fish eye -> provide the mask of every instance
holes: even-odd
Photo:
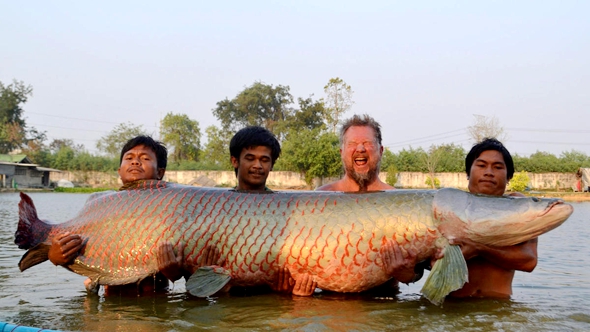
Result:
[[[540,199],[536,197],[532,197],[533,202],[539,202],[540,200]]]

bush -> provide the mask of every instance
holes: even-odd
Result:
[[[387,169],[386,171],[387,173],[385,182],[390,185],[394,187],[397,182],[398,178],[397,177],[398,171],[394,164],[391,164]]]
[[[525,191],[529,185],[530,180],[526,171],[522,171],[520,172],[516,172],[511,180],[510,179],[509,185],[509,189],[512,191],[519,191],[517,192]]]
[[[426,185],[430,187],[432,187],[432,178],[429,176],[428,176],[425,182]],[[434,180],[434,187],[436,188],[440,188],[440,181],[439,179],[435,177]]]

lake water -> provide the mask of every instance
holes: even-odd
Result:
[[[225,296],[210,300],[185,296],[184,282],[177,282],[170,293],[143,297],[107,297],[87,294],[83,286],[83,277],[46,262],[20,273],[17,264],[24,252],[14,244],[14,234],[18,220],[18,207],[19,197],[17,193],[0,193],[0,321],[23,325],[70,331],[190,331],[203,330],[268,331],[288,330],[311,331],[351,330],[360,331],[452,331],[590,331],[590,254],[590,203],[573,203],[575,212],[564,225],[540,237],[538,248],[539,260],[536,269],[531,273],[517,272],[514,282],[513,297],[509,300],[484,300],[446,301],[440,308],[420,297],[419,291],[425,278],[411,286],[401,285],[401,294],[395,298],[378,298],[321,294],[306,299],[276,294],[249,296]],[[59,193],[30,193],[41,219],[62,222],[73,217],[83,205],[88,195]]]

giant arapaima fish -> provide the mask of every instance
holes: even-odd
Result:
[[[157,272],[156,250],[160,241],[170,241],[178,250],[184,242],[184,258],[195,263],[208,245],[217,246],[226,259],[223,267],[200,267],[185,285],[194,296],[210,296],[228,283],[232,285],[251,286],[272,283],[279,267],[286,265],[295,279],[304,272],[312,275],[322,289],[339,292],[360,292],[382,284],[391,278],[384,271],[380,249],[388,238],[398,242],[404,252],[411,247],[417,252],[419,261],[429,259],[439,247],[444,250],[444,257],[435,264],[422,290],[423,295],[434,303],[440,303],[448,293],[462,287],[467,280],[466,263],[458,246],[449,245],[448,239],[463,237],[489,246],[511,246],[534,238],[562,224],[573,211],[572,206],[556,199],[497,197],[474,195],[455,189],[427,190],[395,190],[369,193],[305,192],[246,193],[232,190],[186,186],[156,181],[143,181],[126,190],[93,194],[76,217],[60,224],[51,224],[41,221],[31,199],[22,192],[19,207],[19,221],[15,242],[22,249],[29,249],[18,264],[22,271],[47,259],[48,246],[56,233],[66,231],[81,235],[86,241],[85,249],[68,268],[100,284],[117,285],[137,282]]]

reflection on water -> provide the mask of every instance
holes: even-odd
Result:
[[[396,298],[375,298],[323,293],[310,298],[302,298],[273,294],[250,296],[224,296],[209,300],[193,298],[185,294],[184,282],[177,282],[169,293],[143,297],[108,297],[86,294],[82,283],[85,278],[46,262],[20,273],[17,264],[24,251],[17,248],[13,241],[18,219],[18,193],[1,193],[0,198],[0,320],[15,324],[73,331],[154,331],[235,330],[240,331],[263,330],[286,330],[319,331],[344,330],[379,331],[391,330],[430,331],[464,330],[469,331],[527,331],[532,330],[555,331],[575,331],[590,330],[590,290],[588,283],[590,262],[588,255],[590,232],[590,203],[573,203],[576,211],[565,224],[539,239],[539,264],[532,274],[517,272],[514,282],[514,294],[511,300],[447,300],[442,307],[436,307],[420,297],[419,291],[425,278],[415,284],[401,287],[402,293]],[[88,196],[84,194],[34,193],[32,197],[41,218],[61,222],[74,217]]]

